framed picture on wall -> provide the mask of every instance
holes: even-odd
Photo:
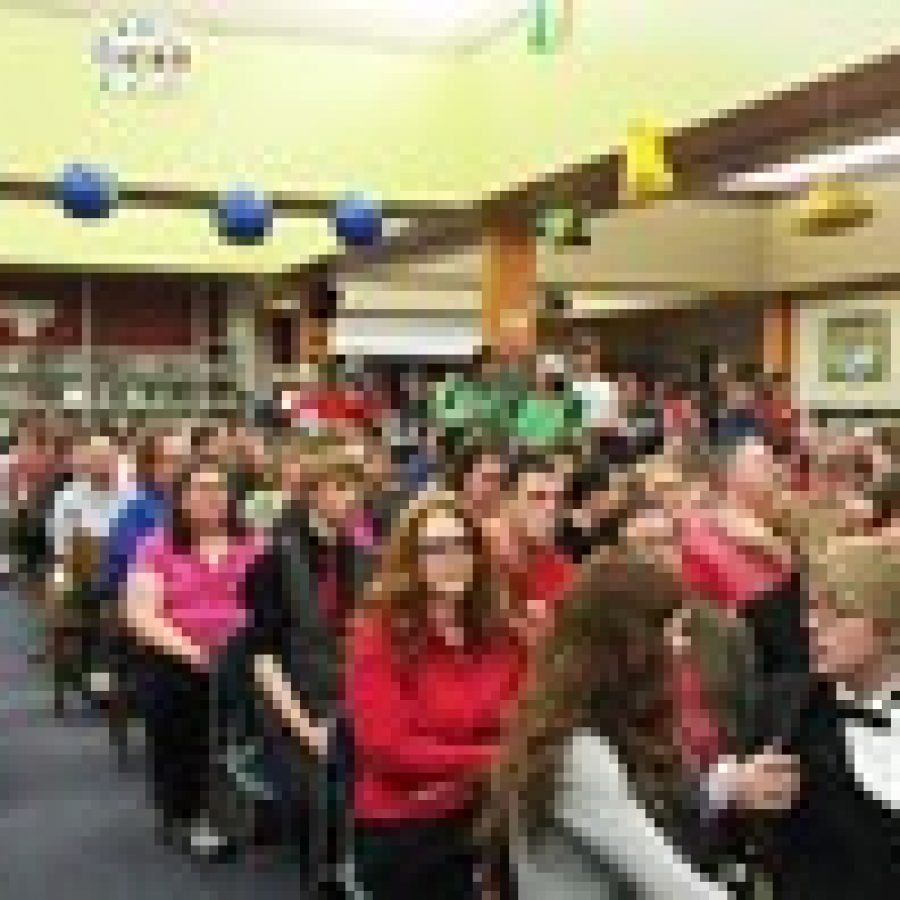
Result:
[[[889,377],[891,364],[891,326],[889,313],[883,310],[867,311],[828,317],[824,322],[820,353],[823,380],[830,383],[863,384],[883,382]]]

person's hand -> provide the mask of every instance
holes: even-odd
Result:
[[[314,725],[309,728],[305,738],[306,743],[313,755],[322,760],[326,759],[329,753],[330,745],[330,731],[327,725]]]
[[[590,530],[592,522],[591,510],[583,507],[574,509],[571,513],[571,521],[574,526],[583,532],[586,532]]]
[[[209,669],[211,664],[211,654],[207,649],[194,645],[188,650],[187,659],[186,661],[191,668],[196,670],[205,671]]]
[[[686,609],[680,609],[674,613],[666,625],[664,634],[666,643],[676,659],[683,659],[691,652],[690,621],[690,611]]]
[[[788,810],[793,804],[800,784],[799,764],[796,757],[782,752],[775,746],[770,746],[746,759],[735,763],[727,774],[733,803],[738,809],[750,812],[780,812]]]

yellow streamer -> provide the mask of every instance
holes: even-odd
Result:
[[[816,236],[862,225],[872,217],[874,210],[871,200],[850,180],[836,178],[824,178],[812,183],[803,198],[787,205],[788,223],[793,232]]]
[[[641,205],[671,192],[674,185],[674,176],[668,156],[666,145],[667,134],[663,127],[649,120],[642,119],[631,121],[627,131],[623,168],[622,201],[629,205]]]

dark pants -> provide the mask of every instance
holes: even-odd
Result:
[[[348,825],[345,798],[346,783],[350,769],[349,746],[343,719],[337,718],[332,752],[326,762],[313,761],[292,740],[267,737],[264,742],[266,777],[274,796],[270,811],[278,840],[292,848],[307,863],[311,879],[316,883],[329,882],[338,878],[347,856]]]
[[[357,825],[355,836],[355,876],[368,900],[395,900],[420,897],[429,900],[474,900],[478,895],[476,887],[476,871],[480,858],[473,841],[471,816],[463,816],[450,819],[422,822],[409,822],[380,826]]]
[[[209,802],[212,736],[210,678],[203,673],[192,670],[182,663],[157,656],[148,660],[143,679],[142,704],[146,727],[154,799],[163,821],[186,821],[208,810]]]

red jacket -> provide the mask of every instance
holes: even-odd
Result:
[[[552,625],[555,611],[575,579],[578,568],[571,558],[551,546],[529,549],[523,562],[511,568],[508,574],[510,589],[514,599],[533,619],[546,621],[548,630]]]
[[[312,385],[304,388],[286,390],[282,398],[282,409],[292,419],[316,420],[324,424],[350,423],[361,424],[377,421],[386,413],[380,398],[357,389]]]
[[[787,574],[782,566],[762,553],[739,543],[722,528],[714,517],[698,513],[683,521],[681,532],[682,577],[689,593],[713,603],[720,608],[740,612],[757,597],[781,581]]]
[[[699,668],[691,659],[684,659],[675,666],[672,698],[675,711],[676,739],[684,765],[691,771],[706,771],[724,749],[724,735],[713,709],[712,703]]]
[[[499,641],[476,652],[451,648],[436,637],[428,640],[419,654],[410,660],[396,656],[385,621],[373,614],[352,628],[345,670],[347,702],[355,744],[353,802],[355,818],[366,823],[436,819],[464,809],[472,799],[472,790],[478,776],[485,773],[504,739],[524,673],[524,653],[511,641]]]

